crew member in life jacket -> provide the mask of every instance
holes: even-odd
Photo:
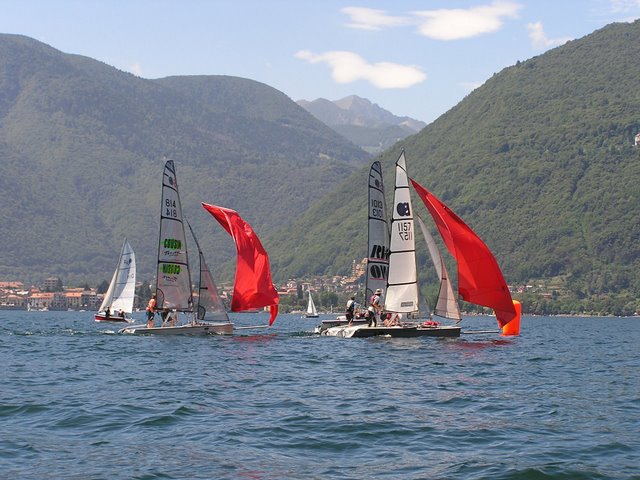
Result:
[[[154,322],[156,306],[156,295],[152,295],[151,299],[150,299],[146,308],[147,322],[147,328],[153,328],[154,326]]]
[[[368,308],[368,327],[377,326],[379,316],[383,309],[382,304],[382,289],[377,289],[373,295],[370,300],[370,304]]]

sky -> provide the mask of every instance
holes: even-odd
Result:
[[[628,22],[640,17],[640,0],[221,0],[0,0],[0,33],[22,34],[45,43],[63,52],[84,55],[144,78],[157,78],[176,75],[230,75],[256,80],[282,91],[293,100],[322,98],[337,100],[353,94],[363,97],[398,116],[407,116],[430,123],[458,103],[469,93],[499,71],[615,22]]]

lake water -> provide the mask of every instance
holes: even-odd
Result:
[[[640,479],[640,318],[601,318],[523,317],[521,337],[466,335],[458,339],[345,339],[316,336],[310,333],[318,321],[282,314],[272,329],[225,337],[137,337],[118,335],[118,324],[95,324],[91,312],[26,312],[0,311],[0,479],[475,479]],[[470,329],[496,328],[493,317],[465,317],[463,324]],[[266,323],[266,314],[235,316],[238,324]]]

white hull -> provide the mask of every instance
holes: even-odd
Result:
[[[421,324],[404,324],[406,325],[387,327],[383,326],[371,327],[364,325],[342,326],[332,327],[322,332],[323,335],[347,338],[357,337],[358,338],[366,338],[376,336],[380,336],[396,338],[410,338],[427,336],[430,337],[460,337],[461,328],[458,326],[441,325],[435,326],[425,326]]]
[[[210,334],[219,335],[224,335],[233,334],[234,328],[234,324],[229,322],[219,323],[193,322],[188,324],[171,327],[155,327],[149,328],[145,325],[135,325],[121,329],[118,333],[137,335],[149,335],[153,334],[158,335],[206,335]]]

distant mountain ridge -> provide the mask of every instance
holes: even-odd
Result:
[[[296,102],[321,121],[365,150],[374,153],[379,153],[408,136],[416,133],[425,127],[427,123],[405,116],[399,117],[373,103],[368,100],[355,95],[351,95],[335,101],[319,98],[313,101],[300,100]]]
[[[223,231],[215,227],[200,206],[202,200],[238,210],[262,236],[291,222],[335,184],[367,162],[368,155],[309,114],[281,92],[253,80],[222,76],[175,77],[153,80],[142,79],[87,57],[64,53],[26,36],[0,34],[0,156],[3,168],[0,185],[5,200],[0,203],[0,220],[5,231],[5,251],[0,263],[3,278],[37,281],[52,275],[60,275],[65,282],[100,280],[110,277],[123,237],[127,237],[136,252],[141,279],[151,277],[155,269],[162,164],[166,157],[175,161],[185,213],[195,228],[212,268],[235,257],[233,246]]]

